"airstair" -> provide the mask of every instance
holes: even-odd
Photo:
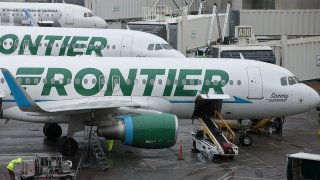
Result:
[[[205,159],[210,160],[214,159],[218,156],[227,156],[232,159],[233,159],[235,155],[238,155],[238,147],[233,143],[235,140],[235,134],[220,114],[223,99],[209,99],[211,98],[204,99],[201,97],[197,99],[195,105],[195,109],[193,117],[197,119],[200,123],[201,127],[197,127],[193,133],[192,131],[192,141],[194,149],[198,151],[202,154],[202,158]],[[215,96],[212,98],[224,98],[221,96]],[[223,126],[226,130],[221,130]],[[216,121],[219,120],[219,122]]]
[[[111,154],[106,146],[105,140],[101,140],[97,135],[97,133],[96,126],[92,127],[86,127],[85,130],[85,139],[89,140],[88,141],[88,145],[85,154],[85,158],[89,157],[90,160],[91,156],[93,156],[97,161],[100,169],[103,171],[104,171],[110,168],[110,164],[107,158],[107,155],[111,155]]]

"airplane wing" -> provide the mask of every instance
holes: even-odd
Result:
[[[130,98],[122,97],[126,99],[121,99],[121,97],[87,97],[83,98],[66,100],[50,101],[35,102],[28,94],[25,90],[17,81],[9,71],[9,70],[1,68],[1,70],[7,83],[18,106],[21,111],[28,112],[53,113],[66,113],[83,112],[84,110],[107,109],[122,108],[126,107],[137,108],[141,106],[139,103],[133,102]]]

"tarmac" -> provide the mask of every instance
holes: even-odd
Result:
[[[153,150],[139,149],[122,145],[121,142],[116,142],[112,151],[112,155],[108,158],[111,163],[111,168],[103,172],[99,169],[93,158],[91,165],[80,169],[77,176],[77,180],[122,179],[150,179],[154,180],[189,179],[217,179],[221,180],[234,179],[286,179],[286,155],[303,151],[304,152],[320,154],[320,141],[319,112],[313,110],[305,113],[285,118],[282,135],[261,135],[251,134],[253,138],[253,142],[252,146],[248,147],[239,146],[239,155],[232,160],[227,158],[223,158],[217,159],[211,162],[203,162],[199,161],[197,154],[192,152],[191,133],[194,127],[190,119],[179,119],[179,133],[176,145],[170,148],[166,149]],[[42,132],[43,124],[14,121],[9,121],[6,125],[4,120],[0,120],[0,180],[6,179],[7,175],[6,165],[11,160],[19,156],[26,158],[32,158],[33,154],[40,153],[57,152],[57,142],[46,140]],[[79,153],[74,157],[66,157],[72,160],[75,168],[76,168],[81,155],[85,151],[87,144],[84,138],[84,132],[79,132],[74,136],[79,143]],[[180,141],[182,139],[183,160],[178,160]],[[66,134],[67,125],[62,125],[63,134]]]

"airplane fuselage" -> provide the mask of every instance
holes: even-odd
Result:
[[[232,98],[224,100],[222,108],[222,116],[232,119],[241,118],[254,118],[286,116],[304,112],[314,107],[319,101],[319,95],[309,87],[296,81],[294,75],[287,70],[275,65],[248,60],[228,59],[178,59],[170,58],[166,59],[154,58],[93,58],[89,56],[77,57],[66,57],[62,58],[48,57],[11,56],[4,56],[1,61],[1,66],[6,68],[15,75],[17,79],[36,102],[72,99],[78,99],[84,97],[103,97],[107,96],[113,99],[136,102],[141,104],[141,108],[174,114],[181,118],[191,118],[196,97],[200,94],[227,94]],[[15,105],[15,99],[10,95],[10,91],[1,74],[0,89],[5,96],[3,100],[4,117],[13,119],[19,113],[13,113],[12,109],[19,110]],[[57,118],[55,122],[65,122],[67,121]],[[286,85],[281,83],[281,78],[286,80]],[[27,117],[19,116],[19,118],[31,118]]]
[[[86,28],[107,28],[107,23],[101,18],[93,15],[92,11],[84,7],[76,5],[63,3],[30,3],[8,2],[0,2],[0,14],[1,12],[0,21],[0,25],[4,26],[7,25],[23,26],[27,26],[31,25],[31,19],[40,26],[61,27]],[[28,11],[26,15],[26,11]]]
[[[85,55],[115,57],[184,57],[181,53],[171,48],[166,41],[159,37],[148,33],[127,30],[103,29],[65,28],[32,27],[4,26],[0,28],[0,55],[29,55],[52,56],[68,56]],[[159,49],[153,48],[153,46],[157,46],[162,47]]]

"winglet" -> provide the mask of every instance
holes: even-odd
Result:
[[[44,111],[32,100],[32,99],[27,93],[23,87],[21,86],[10,72],[8,69],[2,68],[1,69],[2,73],[13,95],[17,105],[18,105],[19,109],[23,111],[34,112]]]

